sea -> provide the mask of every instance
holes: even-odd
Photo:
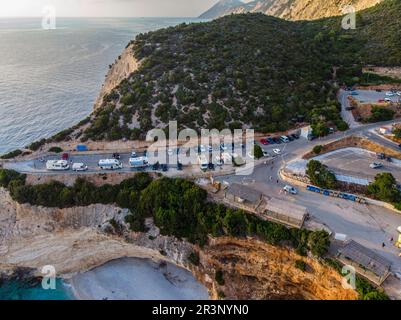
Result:
[[[49,137],[62,130],[71,127],[90,114],[109,67],[121,53],[130,40],[134,39],[138,34],[183,23],[202,22],[194,18],[60,18],[56,20],[56,30],[43,30],[41,18],[0,18],[0,155],[15,149],[23,147],[42,138]]]
[[[55,30],[43,30],[41,18],[0,18],[0,155],[25,146],[42,138],[49,137],[62,130],[71,127],[90,114],[109,67],[121,53],[128,43],[138,34],[183,23],[201,22],[201,20],[192,18],[58,18]],[[44,290],[39,286],[32,286],[26,283],[14,280],[0,283],[0,300],[65,300],[74,299],[67,284],[58,278],[57,290]]]

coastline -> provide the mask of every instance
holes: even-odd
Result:
[[[100,266],[83,273],[78,273],[70,279],[71,290],[76,300],[152,300],[156,299],[169,300],[203,300],[210,299],[208,293],[207,288],[197,281],[190,271],[163,260],[155,260],[148,258],[120,258],[108,262]]]

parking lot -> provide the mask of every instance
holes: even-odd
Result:
[[[388,99],[392,100],[390,101],[394,103],[400,102],[399,101],[401,97],[397,95],[392,96],[388,96],[385,94],[389,91],[381,91],[381,92],[374,90],[356,90],[357,95],[350,95],[352,96],[360,102],[363,103],[376,103],[380,101],[381,100]]]
[[[397,181],[401,182],[401,161],[393,158],[391,163],[384,159],[378,159],[375,153],[359,148],[346,148],[344,149],[340,149],[333,152],[322,155],[315,158],[314,159],[319,161],[326,165],[337,174],[359,178],[363,178],[372,181],[377,174],[383,172],[389,172],[395,177]],[[375,162],[380,163],[384,166],[376,169],[371,168],[370,165]]]

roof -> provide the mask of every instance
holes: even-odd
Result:
[[[287,201],[280,200],[275,198],[271,198],[271,199],[267,201],[267,203],[265,207],[266,210],[270,211],[287,216],[291,218],[299,220],[303,220],[307,214],[307,210],[305,207],[294,204]]]
[[[381,277],[385,275],[389,270],[391,266],[391,262],[385,258],[377,254],[373,251],[365,247],[353,240],[351,240],[339,249],[339,253],[343,256],[348,258],[357,263],[361,266],[371,271],[377,275]]]
[[[244,185],[239,184],[237,183],[233,183],[228,187],[227,192],[235,196],[250,202],[256,202],[261,199],[262,194],[259,192]]]

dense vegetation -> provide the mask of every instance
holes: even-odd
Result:
[[[11,159],[16,157],[22,154],[23,152],[21,150],[17,149],[1,156],[0,158],[3,159]]]
[[[383,289],[374,287],[365,279],[357,275],[356,274],[355,284],[356,290],[359,294],[359,299],[364,300],[389,300],[389,298],[383,290]],[[337,270],[341,275],[342,269],[342,264],[339,262],[329,258],[325,258],[325,263]]]
[[[240,210],[230,209],[224,206],[208,202],[206,192],[188,180],[163,178],[154,181],[147,173],[140,173],[129,179],[125,180],[118,185],[105,185],[98,187],[82,179],[78,179],[72,187],[68,187],[58,182],[52,182],[45,184],[32,186],[25,183],[25,176],[14,171],[2,169],[0,173],[0,186],[8,188],[13,199],[20,203],[27,203],[49,207],[58,207],[85,206],[95,203],[109,204],[114,203],[123,208],[128,208],[131,212],[126,219],[133,231],[144,231],[144,219],[151,216],[163,234],[184,238],[193,243],[206,244],[208,235],[216,237],[226,235],[237,237],[254,236],[274,245],[292,245],[298,253],[304,255],[309,251],[314,255],[321,256],[326,253],[330,242],[328,234],[324,231],[313,232],[308,230],[288,229],[282,225],[261,220]]]
[[[347,128],[339,115],[340,107],[336,99],[336,80],[349,85],[365,81],[361,68],[367,64],[388,65],[401,65],[401,43],[399,39],[401,2],[389,0],[376,7],[357,14],[357,30],[343,30],[340,17],[311,21],[291,22],[260,14],[250,14],[229,16],[207,23],[187,24],[138,35],[134,41],[136,58],[143,61],[141,67],[105,97],[103,106],[92,115],[91,126],[83,133],[83,139],[134,139],[143,138],[146,132],[153,127],[162,127],[170,120],[177,120],[180,128],[240,128],[250,124],[256,131],[269,132],[284,130],[306,120],[313,124],[314,132],[319,136],[327,134],[329,126],[337,126],[341,131]]]
[[[370,183],[367,189],[367,194],[375,199],[394,204],[397,209],[401,209],[401,193],[398,188],[396,180],[391,173],[380,173],[375,176],[374,182]]]
[[[334,174],[327,169],[327,167],[320,162],[316,160],[310,160],[307,165],[306,173],[309,178],[311,182],[311,183],[319,187],[330,189],[335,189],[337,186],[337,180]]]

